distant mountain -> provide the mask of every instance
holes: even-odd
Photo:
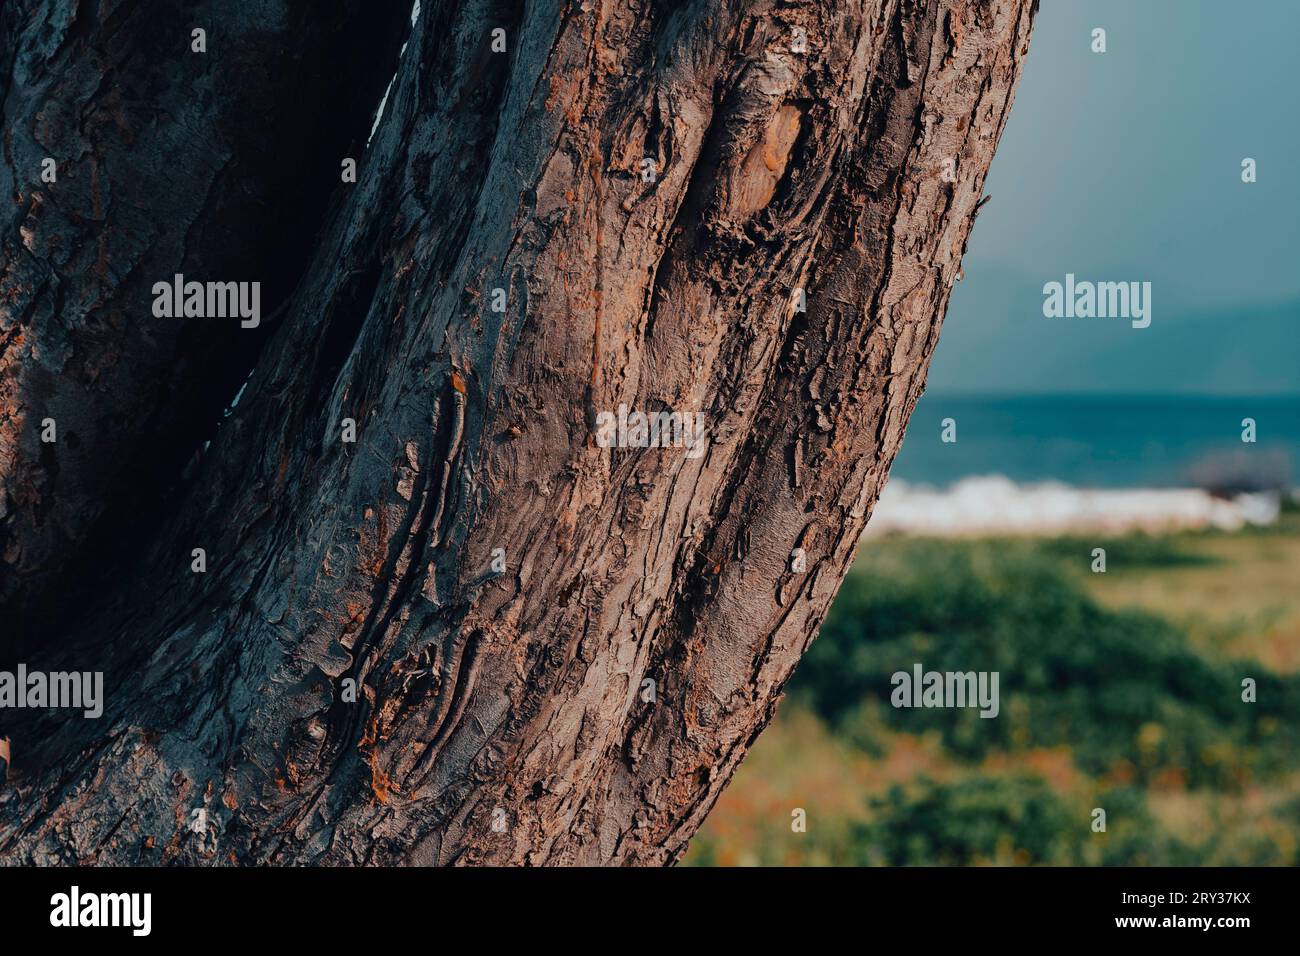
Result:
[[[1181,309],[1163,304],[1161,284],[1154,287],[1152,321],[1148,328],[1135,330],[1125,318],[1046,318],[1043,314],[1043,282],[1064,280],[1064,274],[1030,278],[991,266],[972,266],[954,292],[929,379],[929,388],[946,392],[1174,394],[1229,395],[1300,394],[1300,301],[1210,310]],[[1119,274],[1079,275],[1078,279],[1122,281],[1136,277]]]

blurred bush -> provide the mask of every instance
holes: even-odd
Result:
[[[1256,662],[1213,660],[1196,651],[1178,628],[1158,616],[1140,612],[1101,608],[1035,541],[902,541],[864,552],[849,575],[827,621],[792,681],[792,690],[837,730],[877,753],[879,728],[915,733],[939,732],[950,752],[968,761],[984,757],[991,749],[1013,750],[1068,745],[1080,770],[1124,782],[1175,781],[1184,786],[1233,789],[1296,767],[1296,735],[1300,720],[1300,680],[1273,675]],[[930,671],[999,671],[1000,716],[985,720],[976,709],[897,709],[890,706],[891,675],[918,662]],[[1243,704],[1241,681],[1247,676],[1257,681],[1257,703]],[[1084,548],[1077,559],[1086,564],[1090,551]]]
[[[1090,593],[1101,580],[1089,574],[1092,547],[1106,547],[1111,573],[1139,568],[1170,583],[1184,575],[1209,574],[1253,607],[1260,563],[1300,551],[1277,550],[1278,535],[1300,539],[1295,525],[1268,534],[1245,532],[1211,554],[1196,550],[1225,540],[1220,536],[945,540],[891,538],[865,545],[817,638],[789,684],[787,700],[694,842],[686,862],[701,864],[868,865],[1295,865],[1300,862],[1300,676],[1272,671],[1257,661],[1231,658],[1157,613],[1104,606]],[[998,671],[1001,714],[984,720],[972,709],[893,708],[891,676],[918,663],[928,671]],[[1183,584],[1154,588],[1150,604],[1172,615]],[[807,808],[807,832],[791,833],[789,813],[794,806]],[[1257,681],[1255,704],[1241,701],[1244,677]],[[1106,832],[1091,828],[1094,807],[1106,810]]]
[[[1196,865],[1199,852],[1164,833],[1147,812],[1142,792],[1127,787],[1101,794],[1098,801],[1107,811],[1107,831],[1094,833],[1090,808],[1066,800],[1051,791],[1041,778],[1025,775],[1001,777],[976,777],[947,785],[923,779],[914,788],[892,787],[885,798],[873,801],[874,814],[870,822],[861,825],[856,840],[866,865]]]

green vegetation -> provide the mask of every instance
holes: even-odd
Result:
[[[1300,864],[1300,677],[1293,671],[1300,621],[1300,520],[1287,514],[1280,528],[1259,532],[1083,539],[877,540],[864,547],[821,632],[791,683],[787,700],[692,847],[689,863],[882,864]],[[891,675],[918,662],[931,671],[999,671],[1001,714],[986,720],[973,709],[896,709],[890,705]],[[807,833],[791,833],[790,813],[795,806],[807,810]],[[1089,572],[1094,547],[1107,550],[1107,574]],[[1106,809],[1106,833],[1092,832],[1092,808]],[[1257,681],[1257,702],[1242,702],[1242,679]],[[1174,597],[1182,591],[1192,611],[1184,618]]]
[[[1195,865],[1195,853],[1162,834],[1146,810],[1141,792],[1130,787],[1111,790],[1098,797],[1108,814],[1106,834],[1096,834],[1079,820],[1091,821],[1087,808],[1077,807],[1054,793],[1042,778],[1028,773],[1009,776],[975,776],[950,784],[936,784],[924,778],[911,792],[895,785],[884,798],[873,801],[873,820],[859,829],[857,845],[868,849],[863,864],[912,865],[971,865],[988,862],[1006,865],[1044,864],[1128,865]]]

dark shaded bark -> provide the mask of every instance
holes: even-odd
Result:
[[[210,436],[223,408],[250,372],[271,323],[242,329],[238,320],[154,318],[152,286],[178,273],[200,281],[260,281],[264,317],[291,293],[309,257],[345,154],[359,157],[379,98],[396,68],[398,50],[409,31],[409,8],[361,0],[274,0],[270,3],[84,2],[69,0],[9,0],[0,15],[0,102],[4,111],[0,193],[5,202],[0,271],[0,633],[40,621],[66,602],[67,585],[106,561],[118,561],[124,544],[138,537],[183,466]],[[192,50],[194,28],[205,29],[207,53]],[[55,422],[57,442],[42,443],[42,421]],[[42,181],[44,159],[54,159],[56,182]],[[42,605],[51,587],[63,591]],[[99,541],[87,540],[100,523]]]
[[[92,608],[55,661],[109,668],[107,713],[99,722],[41,716],[12,730],[16,777],[0,795],[0,849],[10,861],[313,863],[665,863],[676,859],[774,709],[781,689],[825,614],[889,469],[923,380],[1029,42],[1031,0],[833,3],[527,4],[518,10],[474,1],[434,5],[422,14],[356,191],[333,224],[243,398],[133,580]],[[638,410],[705,411],[709,440],[700,458],[676,448],[602,449],[592,438],[598,414],[624,403]],[[207,548],[209,573],[188,573],[193,547]],[[490,30],[506,28],[510,52],[492,54]],[[357,444],[340,442],[342,418],[358,422]],[[186,828],[195,808],[208,811],[206,833]],[[510,291],[505,313],[489,308],[494,287]],[[807,52],[791,52],[796,27],[807,33]],[[640,177],[644,157],[656,160],[655,182]]]

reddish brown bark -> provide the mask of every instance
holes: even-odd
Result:
[[[103,721],[53,720],[14,729],[15,750],[31,748],[21,779],[0,796],[0,850],[13,860],[106,862],[643,864],[675,861],[768,718],[847,568],[918,396],[1028,45],[1033,3],[865,2],[528,5],[510,15],[475,3],[434,5],[420,16],[362,180],[330,231],[241,402],[131,585],[91,609],[59,659],[86,662],[112,647],[111,695]],[[594,438],[599,414],[619,408],[705,412],[708,444],[697,458],[678,448],[601,448]],[[209,573],[189,575],[191,548],[207,548]],[[205,835],[185,829],[195,807],[209,813]],[[344,417],[359,423],[356,445],[339,441]],[[490,52],[494,27],[506,28],[508,53]],[[507,311],[491,311],[491,289],[509,290]],[[350,679],[362,688],[357,704],[344,701]]]

